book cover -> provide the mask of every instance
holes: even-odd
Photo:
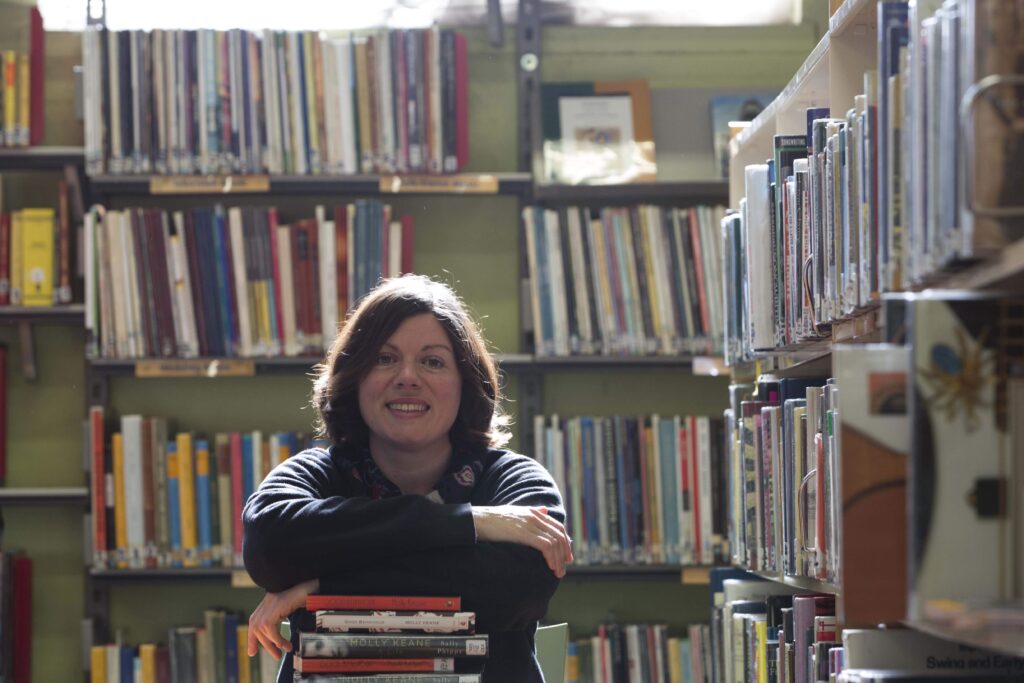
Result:
[[[300,673],[342,673],[346,672],[369,673],[414,672],[454,672],[454,659],[450,658],[313,658],[298,655],[293,658],[294,670]]]
[[[451,635],[418,635],[406,634],[366,635],[338,633],[315,633],[301,632],[299,636],[298,656],[309,658],[371,658],[394,657],[405,658],[428,657],[487,657],[489,649],[489,638],[487,634],[461,636]]]

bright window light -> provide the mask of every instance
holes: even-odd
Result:
[[[487,0],[342,0],[338,2],[319,0],[288,0],[282,3],[245,0],[174,0],[170,2],[142,2],[138,0],[106,0],[107,26],[112,29],[195,28],[227,29],[231,28],[299,30],[352,30],[376,27],[411,28],[428,26],[435,21],[447,25],[483,24],[486,13]],[[627,3],[620,0],[542,0],[543,16],[555,22],[585,25],[685,25],[700,26],[785,24],[799,21],[800,0],[633,0]],[[86,20],[84,4],[79,0],[37,0],[47,30],[82,30]],[[502,13],[507,23],[515,20],[518,0],[501,0]]]

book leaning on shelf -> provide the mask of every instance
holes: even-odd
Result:
[[[435,26],[424,30],[374,31],[369,34],[332,39],[318,32],[179,30],[130,31],[86,30],[83,34],[86,91],[85,122],[86,167],[89,174],[193,174],[268,173],[272,174],[453,173],[465,168],[468,158],[468,50],[464,35]]]
[[[412,271],[413,222],[410,216],[393,216],[390,206],[375,200],[361,199],[330,211],[318,206],[314,217],[284,222],[273,207],[194,208],[180,211],[136,208],[117,211],[95,208],[86,215],[85,228],[87,358],[319,356],[333,340],[334,332],[349,308],[382,278]]]
[[[526,206],[522,212],[529,268],[530,326],[537,355],[544,356],[712,353],[718,350],[722,336],[722,255],[718,232],[723,208],[702,206],[680,209],[642,205],[629,208],[564,207],[557,210]]]
[[[297,636],[297,649],[294,657],[295,681],[376,681],[380,683],[479,683],[481,670],[489,653],[489,637],[475,632],[475,613],[459,611],[462,601],[457,597],[429,596],[371,596],[307,595],[306,608],[313,618],[310,628],[300,627]]]
[[[191,432],[171,432],[166,418],[124,414],[111,432],[102,407],[91,407],[87,429],[90,471],[91,496],[92,566],[96,569],[151,569],[171,567],[241,567],[242,537],[241,511],[244,504],[270,470],[286,458],[314,444],[306,435],[286,432],[240,431],[217,433],[207,438]]]
[[[705,416],[651,416],[572,417],[534,416],[535,456],[551,473],[566,499],[567,525],[576,544],[574,552],[577,564],[648,564],[693,565],[723,563],[729,555],[725,531],[726,504],[722,446],[724,441],[722,420]]]

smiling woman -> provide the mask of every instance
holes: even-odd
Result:
[[[500,449],[509,437],[500,410],[496,368],[477,327],[452,289],[419,275],[386,280],[364,298],[339,332],[314,383],[313,404],[330,449],[311,449],[291,457],[270,473],[243,509],[245,565],[255,582],[268,591],[249,621],[249,655],[262,646],[277,658],[287,652],[277,680],[291,682],[293,644],[280,635],[279,620],[291,615],[294,635],[306,621],[301,609],[310,593],[461,596],[463,608],[476,613],[478,631],[490,634],[489,657],[483,677],[485,683],[537,683],[543,680],[536,658],[534,637],[538,622],[572,558],[561,497],[548,472],[531,458]]]

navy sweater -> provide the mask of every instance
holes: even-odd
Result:
[[[543,616],[559,582],[538,550],[519,544],[477,541],[471,506],[505,505],[546,506],[551,516],[564,523],[565,515],[561,497],[549,473],[533,459],[507,451],[489,449],[482,455],[484,471],[476,480],[469,504],[440,504],[418,495],[401,495],[372,500],[365,485],[352,474],[338,446],[329,450],[311,449],[295,455],[274,469],[247,502],[243,512],[245,566],[255,583],[270,592],[280,592],[308,579],[319,578],[322,594],[461,595],[463,610],[476,612],[478,632],[490,634],[490,650],[483,676],[484,683],[540,683],[543,679],[535,654],[534,638],[538,620]],[[287,655],[277,681],[292,682],[291,654]],[[293,631],[309,617],[300,611],[292,616]]]

